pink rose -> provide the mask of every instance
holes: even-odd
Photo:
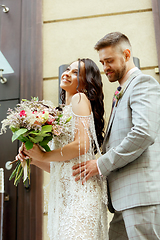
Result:
[[[19,113],[20,117],[25,116],[26,116],[25,110],[20,111],[20,115]]]

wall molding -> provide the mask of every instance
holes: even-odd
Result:
[[[152,12],[152,8],[147,8],[149,9],[132,10],[130,11],[116,12],[112,13],[100,14],[94,15],[84,16],[78,17],[68,18],[58,19],[43,21],[43,24],[55,23],[60,22],[70,21],[81,20],[86,19],[97,18],[101,17],[114,16],[119,15],[132,14],[139,13],[148,12]]]
[[[156,70],[154,69],[159,67],[157,66],[147,66],[145,67],[140,67],[140,69],[141,71],[146,70]],[[45,78],[44,76],[43,81],[57,80],[60,78],[57,76],[52,76],[54,77],[49,77]],[[101,71],[102,76],[104,73],[105,75],[105,73]]]

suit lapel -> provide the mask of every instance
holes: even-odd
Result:
[[[119,103],[123,97],[123,96],[125,93],[128,87],[135,77],[137,77],[140,73],[141,75],[141,71],[140,70],[136,70],[135,72],[131,74],[126,82],[123,93],[122,97],[119,99]],[[117,108],[117,107],[114,106],[113,111],[111,113],[108,124],[106,132],[104,139],[104,141],[103,146],[104,145],[104,143],[105,143],[111,127],[114,119]],[[103,148],[105,147],[101,147]]]

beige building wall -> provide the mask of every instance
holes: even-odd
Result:
[[[79,1],[75,0],[44,0],[43,3],[43,82],[43,95],[45,100],[51,100],[56,107],[58,104],[58,67],[63,64],[68,64],[79,58],[88,57],[95,61],[101,70],[103,79],[105,99],[106,121],[108,120],[111,106],[112,97],[117,84],[118,83],[109,83],[99,62],[98,55],[94,48],[95,43],[106,34],[113,31],[118,31],[122,32],[128,36],[131,42],[133,49],[133,55],[140,59],[140,66],[143,73],[151,75],[159,81],[159,74],[155,74],[155,70],[158,66],[156,47],[151,0],[111,0],[83,0]],[[48,239],[46,228],[47,220],[47,213],[44,213],[44,240]],[[44,177],[45,183],[48,181],[49,175],[45,173]]]

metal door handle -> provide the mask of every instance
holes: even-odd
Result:
[[[11,170],[12,168],[12,163],[11,165],[12,162],[11,161],[7,161],[5,165],[5,167],[7,170]]]
[[[9,8],[4,5],[0,5],[3,9],[4,14],[5,13],[8,13],[9,12]]]

